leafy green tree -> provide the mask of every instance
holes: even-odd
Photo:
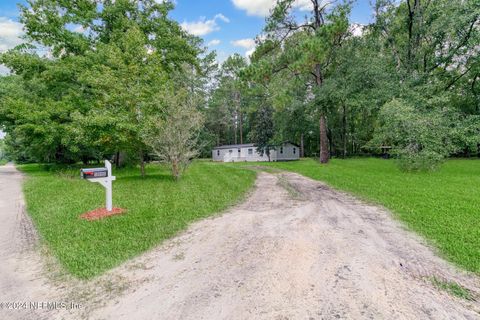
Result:
[[[216,86],[212,93],[209,103],[209,109],[207,115],[207,127],[216,135],[217,139],[216,144],[225,143],[244,144],[245,124],[247,112],[249,89],[239,74],[247,67],[247,60],[238,54],[234,54],[228,58],[221,66],[216,79]]]
[[[449,155],[457,151],[457,147],[452,138],[454,129],[451,109],[446,108],[442,109],[438,108],[427,110],[411,105],[404,101],[400,100],[393,100],[383,106],[379,118],[381,125],[377,133],[376,139],[381,139],[378,144],[393,145],[392,153],[398,157],[401,168],[405,170],[431,170],[436,169],[441,162]]]
[[[184,87],[189,93],[190,102],[195,105],[196,110],[200,111],[205,119],[212,115],[210,108],[210,98],[213,94],[215,90],[215,81],[211,81],[218,75],[218,64],[216,60],[216,52],[212,51],[204,56],[200,56],[198,67],[185,64],[181,72],[174,73],[174,82]],[[199,133],[197,149],[198,148],[200,157],[210,157],[212,148],[217,144],[217,137],[214,130],[204,122],[204,124]]]
[[[0,78],[0,122],[8,134],[7,145],[12,144],[12,156],[18,161],[44,161],[71,162],[80,156],[80,151],[68,143],[68,134],[71,121],[69,114],[72,110],[71,100],[72,96],[65,94],[57,99],[53,99],[61,89],[55,89],[55,81],[47,82],[26,72],[24,76],[9,76]],[[45,69],[42,73],[46,78],[49,74],[53,63],[44,63]],[[22,61],[39,62],[34,56],[20,57]]]
[[[479,31],[476,27],[479,21],[480,9],[475,1],[454,2],[450,1],[436,1],[406,0],[397,5],[390,1],[379,1],[376,6],[377,20],[372,29],[372,35],[377,37],[377,41],[383,44],[383,53],[391,60],[387,65],[391,73],[396,73],[400,78],[393,83],[396,90],[392,91],[392,98],[402,99],[385,104],[380,115],[383,123],[376,130],[375,141],[387,136],[397,155],[403,159],[404,167],[412,169],[435,167],[440,160],[462,149],[476,148],[480,126],[478,119],[478,101],[471,87],[477,71]],[[403,125],[401,129],[408,128],[412,133],[394,130],[392,123],[400,124],[400,118]],[[398,134],[388,134],[388,128]],[[405,112],[403,118],[398,114]],[[393,119],[386,119],[387,115]],[[408,143],[404,139],[410,139]]]
[[[21,22],[25,24],[27,44],[0,55],[0,61],[12,70],[18,82],[18,90],[4,95],[0,111],[0,122],[10,134],[11,141],[34,161],[73,161],[95,159],[125,151],[133,155],[139,160],[142,174],[144,174],[144,158],[148,151],[140,135],[140,130],[150,105],[154,104],[152,92],[163,91],[169,81],[175,81],[172,76],[184,70],[186,65],[195,68],[199,67],[200,40],[185,33],[178,23],[167,17],[174,5],[169,1],[139,0],[105,0],[100,3],[94,0],[70,1],[44,0],[40,1],[27,1],[27,5],[21,7]],[[42,47],[48,51],[48,55],[40,55]]]
[[[279,0],[267,20],[263,34],[257,38],[257,48],[249,60],[238,55],[228,58],[219,69],[215,61],[215,54],[204,54],[201,40],[187,34],[168,16],[173,2],[155,0],[97,0],[63,1],[63,0],[26,1],[21,18],[26,28],[26,43],[0,56],[0,62],[9,67],[14,74],[0,78],[0,127],[8,134],[5,141],[7,153],[17,161],[85,162],[127,153],[138,164],[144,174],[144,161],[157,149],[160,139],[146,138],[145,128],[161,131],[161,127],[152,126],[152,119],[169,128],[164,120],[171,116],[176,103],[182,112],[186,108],[202,114],[206,124],[198,132],[198,139],[186,139],[191,150],[200,150],[206,156],[214,144],[243,143],[246,137],[256,143],[260,151],[287,139],[301,144],[307,155],[318,154],[320,140],[320,162],[327,162],[330,155],[344,156],[378,152],[378,147],[388,144],[407,170],[436,168],[446,156],[477,154],[480,142],[480,34],[478,1],[379,0],[374,3],[375,21],[354,35],[348,19],[350,3],[328,4],[320,0],[311,0],[311,13],[303,21],[294,9],[294,0]],[[197,126],[187,131],[197,137]]]
[[[89,52],[83,57],[84,64],[92,66],[81,71],[78,79],[80,83],[89,88],[93,110],[85,114],[75,113],[75,120],[79,133],[83,131],[86,135],[78,134],[78,138],[96,139],[93,143],[100,145],[111,146],[127,152],[139,159],[142,176],[145,175],[144,159],[148,149],[141,136],[141,130],[149,114],[148,109],[161,98],[156,92],[161,92],[169,80],[162,66],[161,53],[156,51],[150,52],[145,42],[146,36],[136,27],[132,27],[126,31],[116,34],[111,43],[99,45],[95,51]],[[95,132],[95,136],[88,136],[91,132]]]
[[[361,37],[349,37],[345,40],[341,50],[337,54],[337,65],[334,73],[326,80],[319,92],[318,98],[321,104],[330,106],[328,114],[330,126],[331,152],[344,158],[349,155],[361,153],[363,148],[372,138],[376,125],[376,121],[380,108],[395,96],[398,78],[386,66],[386,59],[382,56],[373,55],[370,53],[379,49],[377,41],[371,37],[366,29],[367,34]]]
[[[5,141],[2,137],[2,139],[0,139],[0,161],[8,159],[7,157],[7,153],[5,147]]]
[[[157,112],[148,117],[144,124],[142,131],[142,135],[147,145],[152,148],[153,152],[160,160],[169,164],[174,179],[178,180],[187,168],[192,159],[198,155],[198,146],[197,142],[198,136],[203,124],[203,117],[190,98],[187,90],[179,90],[175,92],[165,92],[164,98],[162,102],[161,112]]]
[[[326,117],[328,106],[320,103],[318,90],[323,86],[325,81],[334,71],[336,54],[348,33],[349,28],[348,15],[351,7],[347,4],[337,5],[331,8],[319,0],[312,0],[311,14],[304,23],[297,23],[293,13],[294,0],[279,0],[267,21],[265,29],[265,39],[261,41],[252,58],[254,66],[251,71],[252,76],[261,81],[267,81],[281,71],[289,70],[293,75],[301,75],[308,76],[308,86],[318,113],[320,134],[320,160],[323,164],[329,161],[328,138],[328,127]]]
[[[250,140],[254,142],[257,152],[262,156],[266,154],[270,162],[270,154],[273,147],[274,130],[273,115],[273,109],[267,105],[262,105],[256,113],[253,114],[252,129],[249,134]]]

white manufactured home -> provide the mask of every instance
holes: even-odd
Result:
[[[232,162],[252,162],[269,161],[268,157],[265,153],[261,156],[254,145],[255,144],[239,144],[235,145],[227,145],[215,147],[212,151],[212,157],[213,161]],[[270,161],[286,161],[299,160],[300,147],[292,143],[287,142],[274,147],[274,149],[270,150]]]

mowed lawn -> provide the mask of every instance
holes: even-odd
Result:
[[[254,183],[255,173],[250,170],[217,165],[207,162],[198,161],[193,164],[179,182],[173,181],[167,169],[160,165],[148,165],[146,178],[141,178],[138,169],[130,169],[114,170],[117,179],[113,184],[113,206],[128,209],[126,214],[97,221],[88,222],[79,218],[82,213],[104,206],[105,192],[101,185],[80,179],[79,167],[48,167],[41,165],[23,165],[18,167],[29,176],[24,185],[27,208],[42,238],[61,264],[72,274],[80,278],[91,278],[149,249],[184,229],[193,221],[218,213],[241,200]]]
[[[333,160],[327,165],[321,165],[312,159],[292,162],[267,163],[267,165],[295,172],[314,179],[323,181],[335,188],[356,195],[365,200],[382,205],[389,209],[411,229],[424,236],[432,244],[437,247],[442,255],[449,260],[470,271],[480,274],[480,160],[449,160],[436,172],[412,173],[401,172],[396,166],[394,160],[368,159]]]

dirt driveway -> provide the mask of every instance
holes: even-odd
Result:
[[[220,216],[195,223],[184,233],[160,246],[90,282],[67,280],[56,284],[58,292],[83,304],[83,312],[52,313],[49,318],[129,319],[480,319],[480,302],[454,297],[434,287],[430,281],[434,277],[447,281],[454,281],[478,296],[480,292],[480,278],[459,271],[436,256],[420,238],[407,231],[384,210],[360,202],[348,196],[332,190],[320,183],[292,173],[273,174],[260,172],[256,184],[256,188],[245,202]]]

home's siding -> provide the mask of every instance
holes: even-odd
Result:
[[[296,146],[289,143],[285,144],[281,147],[277,147],[277,156],[276,160],[278,161],[297,160],[299,159],[299,148]],[[283,154],[281,151],[283,146]]]
[[[269,161],[268,156],[265,154],[261,157],[254,146],[244,146],[239,148],[228,148],[214,149],[212,152],[212,157],[213,161],[234,162],[254,162]],[[286,143],[283,147],[283,154],[280,154],[280,147],[270,151],[270,160],[275,161],[298,160],[298,147]],[[249,154],[249,149],[252,149],[252,154]],[[296,148],[296,152],[294,153],[292,148]]]
[[[219,161],[223,162],[226,154],[228,153],[228,149],[214,149],[212,152],[212,157],[213,161]]]
[[[268,161],[268,157],[265,154],[262,156],[257,152],[255,147],[241,147],[243,148],[225,149],[225,151],[226,151],[224,156],[223,161],[228,162],[249,162]],[[252,154],[249,154],[249,150],[252,150]],[[240,152],[238,152],[238,149],[240,149]],[[232,152],[228,151],[232,149]]]

